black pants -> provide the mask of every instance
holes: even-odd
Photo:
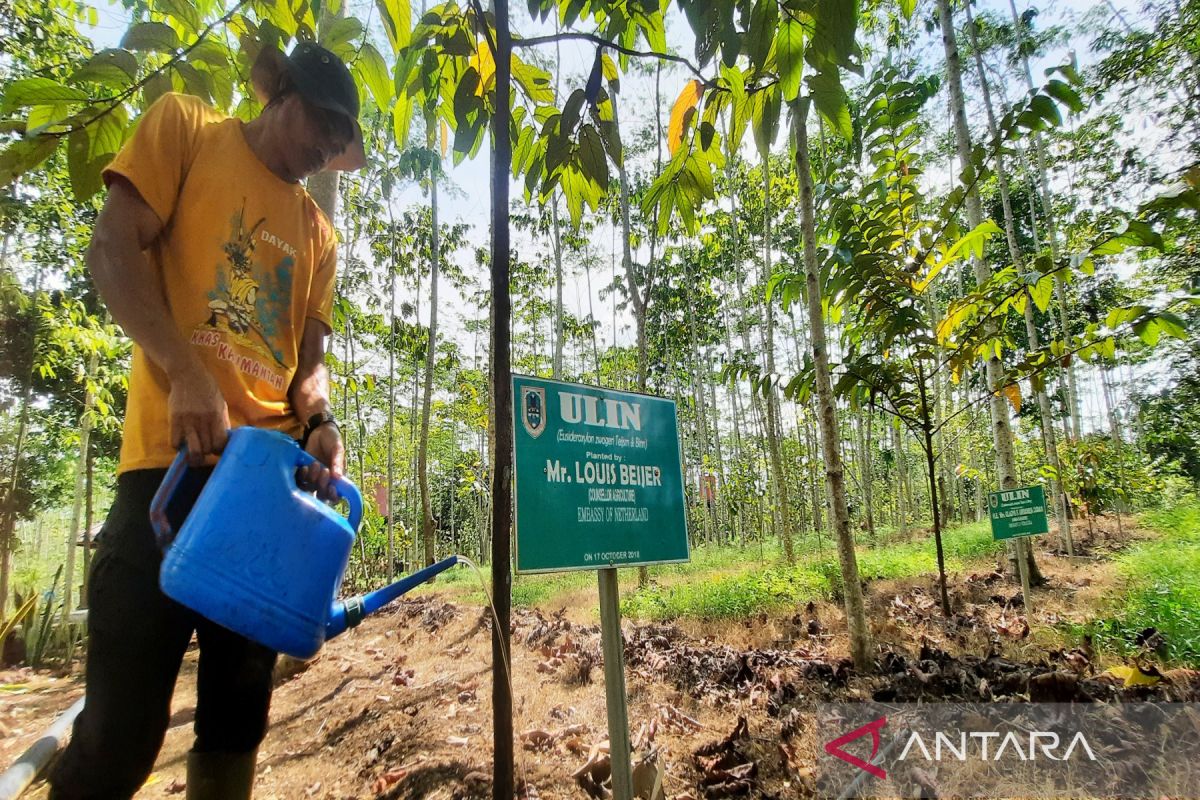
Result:
[[[149,520],[150,503],[166,471],[138,470],[120,475],[115,501],[104,526],[89,583],[89,639],[86,669],[86,704],[74,725],[71,741],[50,775],[52,800],[117,800],[131,797],[149,776],[168,729],[171,701],[179,668],[194,631],[200,646],[193,751],[243,753],[255,750],[266,733],[275,653],[207,620],[166,597],[157,585],[161,556]],[[191,470],[178,490],[170,513],[176,530],[195,501],[211,470]]]

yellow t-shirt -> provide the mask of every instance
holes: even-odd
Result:
[[[298,434],[302,426],[290,405],[287,394],[296,368],[305,319],[312,317],[330,327],[335,269],[335,236],[328,219],[301,186],[282,181],[257,158],[245,140],[242,121],[225,117],[194,97],[167,93],[145,112],[130,140],[103,173],[108,183],[118,174],[129,180],[164,224],[163,233],[146,253],[162,276],[168,307],[180,333],[190,342],[217,383],[227,403],[231,426],[249,425]],[[168,466],[175,454],[175,443],[169,442],[168,411],[169,384],[164,373],[135,345],[118,472]]]

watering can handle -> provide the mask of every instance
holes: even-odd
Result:
[[[357,533],[362,516],[363,506],[360,492],[354,484],[344,477],[333,478],[332,484],[337,491],[339,496],[347,501],[349,507],[348,522]],[[295,467],[300,468],[317,461],[315,457],[300,448]]]
[[[150,509],[150,520],[160,549],[165,550],[175,538],[175,533],[172,529],[167,512],[167,508],[179,485],[187,471],[186,446],[181,447],[154,496]]]

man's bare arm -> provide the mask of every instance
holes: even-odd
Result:
[[[125,331],[166,374],[170,385],[169,404],[170,441],[174,444],[187,443],[190,463],[197,466],[207,454],[218,452],[224,447],[229,423],[226,404],[216,384],[191,346],[180,333],[168,307],[161,277],[143,253],[163,231],[163,223],[130,183],[119,177],[112,182],[106,202],[99,215],[92,240],[87,252],[87,264],[97,289],[115,320]]]
[[[296,416],[303,423],[315,414],[331,411],[328,375],[325,365],[325,340],[328,330],[324,323],[308,317],[300,343],[298,363],[289,391],[289,398]],[[329,487],[330,478],[344,474],[345,452],[339,429],[329,424],[318,427],[310,436],[305,449],[329,469],[311,469],[309,480],[318,487],[318,493],[331,499],[337,496]]]

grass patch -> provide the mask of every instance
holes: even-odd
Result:
[[[778,566],[780,555],[777,547],[771,548],[774,566],[748,565],[744,561],[748,551],[735,548],[696,548],[693,552],[694,563],[658,569],[656,575],[710,573],[715,569],[725,571],[711,578],[654,586],[628,594],[622,600],[622,614],[632,617],[659,620],[687,617],[706,619],[742,618],[816,599],[830,599],[840,592],[841,582],[840,568],[835,556],[804,558],[794,567]],[[863,579],[895,579],[936,572],[936,553],[931,538],[889,546],[858,550],[858,564]],[[1003,543],[992,542],[989,525],[986,521],[946,531],[942,536],[948,571],[962,570],[968,560],[984,557],[1003,549]]]
[[[1137,545],[1117,559],[1117,566],[1128,582],[1128,590],[1112,613],[1088,625],[1096,644],[1123,654],[1135,653],[1134,639],[1139,632],[1152,626],[1165,636],[1165,655],[1169,660],[1200,667],[1200,573],[1200,505],[1193,504],[1151,512],[1142,517],[1142,523],[1161,533],[1160,538]]]

